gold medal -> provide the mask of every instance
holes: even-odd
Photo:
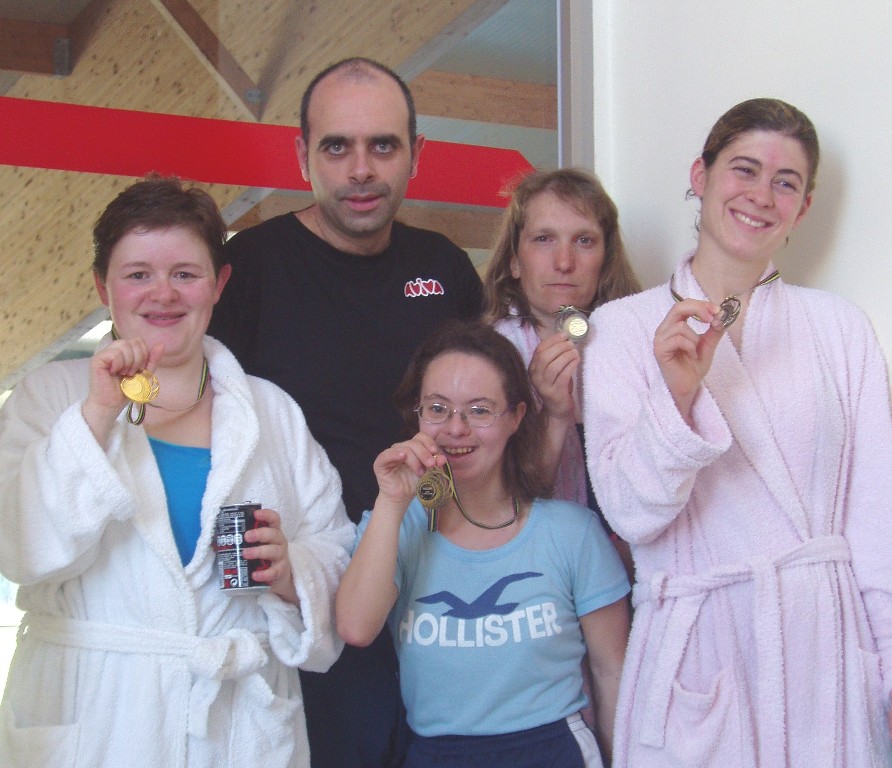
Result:
[[[556,329],[565,332],[573,343],[577,343],[584,339],[588,332],[589,327],[586,315],[580,310],[572,306],[565,306],[560,309],[557,316]]]
[[[427,509],[440,509],[451,496],[452,484],[450,479],[443,470],[437,467],[433,467],[425,472],[417,484],[416,493],[423,506]]]
[[[453,483],[447,463],[444,468],[434,467],[427,470],[418,481],[416,488],[416,495],[428,513],[428,528],[431,533],[437,530],[437,513],[453,495]]]
[[[122,378],[120,384],[121,391],[127,398],[135,403],[143,405],[152,401],[158,396],[159,390],[159,383],[157,378],[153,373],[146,371],[141,371],[132,376]]]

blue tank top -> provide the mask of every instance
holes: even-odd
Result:
[[[172,530],[181,561],[184,566],[190,562],[194,554],[201,527],[201,505],[210,468],[210,449],[172,444],[149,437],[149,441],[157,463],[165,491]]]

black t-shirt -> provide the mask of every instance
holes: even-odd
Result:
[[[394,222],[390,245],[377,256],[357,256],[337,250],[311,232],[290,212],[236,234],[225,246],[234,271],[213,314],[208,333],[228,345],[248,373],[271,380],[290,394],[301,406],[311,430],[341,475],[348,514],[355,522],[373,503],[378,491],[371,465],[380,451],[402,437],[401,424],[391,399],[414,350],[437,325],[449,318],[476,318],[482,310],[482,284],[466,253],[440,234]]]

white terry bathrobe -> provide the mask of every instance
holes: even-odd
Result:
[[[213,385],[211,467],[201,509],[201,531],[193,560],[183,568],[172,534],[162,482],[145,431],[120,417],[104,452],[82,418],[80,405],[87,393],[89,360],[52,363],[27,376],[0,411],[0,568],[19,588],[18,605],[26,611],[0,712],[0,766],[25,768],[224,767],[304,768],[310,761],[297,668],[327,671],[343,648],[334,630],[333,599],[355,532],[343,509],[339,476],[309,432],[299,407],[270,382],[246,376],[227,348],[207,336],[204,343]],[[218,589],[212,544],[215,517],[220,505],[254,501],[281,514],[300,609],[269,593],[231,596]]]
[[[604,306],[593,315],[593,338],[584,361],[586,454],[595,490],[609,524],[632,545],[636,568],[635,615],[617,711],[614,767],[715,766],[722,768],[865,768],[892,764],[885,719],[892,679],[892,425],[885,362],[866,317],[852,305],[835,295],[775,282],[752,293],[739,354],[728,337],[722,339],[694,405],[694,430],[682,420],[653,356],[653,334],[673,304],[668,284]],[[676,270],[675,289],[681,296],[705,299],[686,258]]]

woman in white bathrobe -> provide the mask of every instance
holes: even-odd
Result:
[[[698,247],[681,261],[669,283],[602,307],[593,314],[593,338],[584,363],[585,391],[599,393],[584,402],[587,457],[596,492],[609,523],[632,545],[637,577],[633,598],[636,609],[616,719],[615,766],[810,768],[885,766],[892,760],[886,714],[892,682],[892,431],[885,361],[865,315],[845,300],[820,291],[788,285],[776,277],[774,259],[810,207],[819,155],[815,129],[803,113],[776,99],[754,99],[735,106],[717,122],[691,169],[691,190],[701,202]]]
[[[354,533],[340,498],[340,479],[307,428],[299,407],[275,385],[245,375],[229,351],[204,333],[229,273],[222,248],[226,228],[210,196],[170,179],[151,178],[130,186],[110,204],[94,227],[96,286],[114,321],[114,333],[90,359],[51,363],[26,376],[0,412],[0,571],[19,585],[18,602],[25,613],[0,712],[0,765],[73,767],[153,766],[297,768],[310,765],[297,667],[324,672],[336,659],[342,646],[333,628],[333,599]],[[266,526],[246,534],[247,557],[269,561],[254,576],[270,589],[237,596],[221,590],[214,563],[213,527],[220,506],[247,501],[263,505],[257,516]],[[160,391],[147,407],[127,402],[120,383],[141,372],[156,377]]]

